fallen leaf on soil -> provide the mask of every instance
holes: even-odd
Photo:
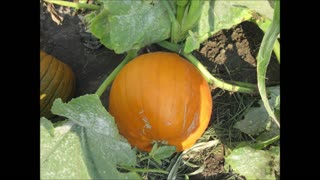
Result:
[[[57,25],[62,25],[63,17],[59,15],[58,14],[55,9],[54,5],[51,3],[47,3],[46,6],[47,6],[47,10],[50,14],[52,19],[56,24],[57,22]]]

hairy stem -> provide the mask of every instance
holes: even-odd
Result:
[[[165,41],[164,41],[157,43],[161,46],[165,48],[178,53],[182,55],[188,59],[191,63],[195,65],[202,74],[207,81],[208,83],[213,84],[217,87],[218,87],[225,90],[233,92],[239,92],[246,93],[255,94],[257,93],[257,89],[256,85],[248,83],[241,82],[237,82],[238,85],[228,83],[220,79],[216,78],[199,62],[197,58],[195,58],[192,54],[186,53],[185,54],[182,50],[183,48],[176,44]]]
[[[128,53],[125,58],[113,71],[104,81],[97,90],[95,94],[96,94],[100,97],[107,88],[115,78],[122,68],[132,59],[137,55],[137,51],[135,50],[131,50],[133,51],[128,51]]]

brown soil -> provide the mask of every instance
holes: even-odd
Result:
[[[224,30],[220,31],[203,43],[202,43],[199,51],[194,52],[194,54],[212,74],[219,78],[226,80],[242,81],[252,83],[257,83],[256,70],[256,63],[257,65],[256,57],[263,37],[263,33],[258,26],[250,22],[246,21],[228,30]],[[267,85],[272,85],[279,84],[280,80],[280,67],[273,53],[267,73]]]
[[[84,31],[78,16],[71,16],[72,12],[61,14],[64,19],[61,26],[52,21],[50,15],[45,8],[40,8],[40,49],[41,49],[54,56],[69,65],[73,70],[76,76],[77,88],[75,97],[95,92],[99,86],[103,81],[121,61],[124,56],[116,54],[112,51],[100,45],[94,37]],[[255,24],[248,22],[244,22],[228,30],[223,30],[217,33],[202,44],[199,50],[193,53],[214,76],[226,80],[233,80],[254,83],[256,83],[256,58],[263,35],[263,33]],[[224,161],[223,154],[216,153],[212,153],[201,162],[205,164],[205,168],[201,174],[189,177],[192,179],[225,179],[231,174],[224,172]],[[267,85],[274,85],[280,83],[280,67],[273,54],[267,73]],[[219,117],[221,106],[224,102],[230,102],[231,95],[226,93],[218,98],[214,98],[214,111],[211,122],[223,121],[223,118]],[[164,50],[156,46],[152,45],[145,48],[140,52]],[[107,108],[108,104],[108,100],[109,88],[102,97],[102,102]],[[212,93],[214,97],[220,91],[216,89]]]

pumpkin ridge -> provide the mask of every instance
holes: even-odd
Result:
[[[126,71],[125,70],[124,80],[124,84],[123,82],[124,86],[123,84],[125,90],[123,91],[125,91],[124,96],[125,94],[125,99],[128,100],[129,100],[128,92],[127,83],[128,72]],[[133,115],[135,114],[131,108],[130,109],[129,103],[126,103],[128,111],[130,112],[128,113]],[[130,117],[132,118],[131,121],[135,121],[135,118],[134,117]]]
[[[144,111],[146,110],[145,106],[145,102],[143,94],[144,95],[146,93],[145,90],[142,85],[142,80],[144,79],[144,75],[147,75],[144,73],[147,73],[143,70],[146,69],[144,67],[146,63],[146,61],[144,60],[140,60],[141,62],[142,70],[140,71],[139,72],[141,81],[139,81],[140,88],[139,88],[141,92],[141,99],[142,99],[141,101],[144,117],[146,117],[146,115]],[[152,138],[152,134],[149,133],[151,137],[149,137],[149,140],[150,141],[152,141],[153,137]],[[146,136],[146,133],[143,133],[145,138],[146,137],[148,137],[148,136]],[[150,148],[152,145],[153,144],[150,144]],[[156,127],[152,127],[153,129]],[[142,119],[141,119],[142,121],[144,120]],[[145,125],[145,122],[144,123]]]
[[[40,116],[44,116],[48,118],[52,117],[53,115],[50,110],[51,106],[55,99],[60,98],[65,102],[67,99],[71,98],[72,93],[75,89],[75,78],[72,70],[69,66],[53,56],[41,50],[40,51],[40,64],[41,62],[40,69]]]
[[[144,112],[145,110],[144,97],[143,95],[145,94],[144,89],[142,86],[142,81],[139,81],[139,91],[137,92],[140,92],[140,96],[141,98],[139,100],[139,104],[141,104],[141,107],[143,111],[142,114],[144,114],[145,117],[145,112]],[[139,72],[138,78],[142,80],[144,76],[143,75],[145,72],[141,70],[137,72]],[[145,132],[143,136],[147,139],[149,139],[146,141],[151,142],[153,138],[152,139],[152,134],[151,137],[146,136]],[[140,66],[144,67],[145,65],[145,61],[141,61],[142,65]],[[145,148],[151,148],[152,144],[151,143]],[[141,120],[143,121],[142,119],[138,119],[141,121]],[[152,127],[150,128],[154,128],[156,127]],[[144,69],[143,67],[142,69]]]
[[[50,87],[50,85],[54,79],[58,69],[60,65],[58,61],[54,60],[54,62],[55,64],[51,66],[50,70],[47,74],[45,79],[44,77],[42,81],[40,81],[40,95],[47,95],[43,98],[45,99],[40,99],[40,108],[42,109],[47,101],[45,100],[52,96],[52,94],[48,94],[46,90]]]
[[[158,104],[159,106],[159,98],[161,94],[160,79],[161,72],[160,71],[160,63],[157,63],[156,66],[155,74],[157,75],[156,78],[157,76],[156,82],[157,88],[156,86],[157,94],[155,104]],[[159,130],[160,132],[160,121],[161,123],[160,116],[160,111],[156,111],[156,117],[155,115],[156,121],[155,136],[158,137],[159,137],[160,133]],[[156,140],[158,140],[157,138]],[[161,138],[160,140],[162,140]]]
[[[63,72],[64,70],[63,65],[62,63],[58,61],[58,69],[57,69],[53,79],[50,83],[48,87],[44,90],[42,94],[46,94],[48,95],[47,98],[46,98],[42,100],[42,103],[40,103],[40,106],[43,105],[45,105],[41,107],[43,107],[51,101],[49,101],[54,95],[55,90],[56,92],[57,87],[61,82],[61,81],[63,78],[63,73],[62,75],[61,71]]]
[[[169,118],[170,116],[169,120],[173,119],[172,118],[173,112],[173,108],[176,104],[177,102],[175,101],[177,100],[173,101],[173,103],[171,103],[170,113]],[[174,96],[172,97],[176,97],[177,95],[177,84],[178,83],[174,83],[174,90],[175,88],[174,92]],[[174,82],[176,82],[177,79],[176,74],[177,76],[177,71],[174,71]],[[174,64],[174,69],[176,69],[176,64]]]
[[[188,100],[187,104],[189,104],[189,101],[192,101],[194,97],[193,96],[193,83],[194,85],[193,81],[194,81],[190,75],[190,74],[194,72],[190,72],[193,71],[190,66],[188,66],[187,71],[188,79],[190,83],[188,83],[189,87],[189,92],[190,92],[192,93],[188,96]],[[187,138],[189,134],[187,132],[188,127],[191,125],[194,120],[192,120],[191,123],[186,124],[186,126],[184,126],[183,130],[181,135],[183,140],[187,139]],[[188,107],[188,111],[186,112],[186,116],[189,117],[188,115],[189,115],[188,113],[190,109],[198,109],[193,107],[193,104],[188,105],[192,107]],[[192,66],[194,65],[189,64]],[[197,113],[196,111],[195,113]]]
[[[136,115],[135,113],[139,113],[137,114],[137,118],[133,118],[133,121],[137,121],[133,123],[135,123],[135,125],[141,123],[144,125],[141,130],[142,136],[147,139],[149,140],[147,141],[152,141],[152,138],[150,138],[149,139],[148,134],[150,134],[150,130],[148,128],[150,125],[150,121],[145,114],[144,111],[144,108],[141,109],[143,110],[141,113],[138,107],[138,112],[134,111],[133,114]],[[128,85],[130,81],[127,79],[130,78],[132,77],[128,75],[128,71],[126,71],[125,79],[126,83],[124,84]],[[136,102],[137,100],[137,98],[134,98],[135,102],[135,103],[129,105],[137,105],[139,107],[141,104],[140,102]],[[126,88],[126,95],[128,96],[128,88]],[[141,76],[142,71],[138,71],[138,75],[139,73]],[[129,109],[133,110],[135,109],[129,107]],[[139,75],[136,77],[134,78],[139,78]],[[127,97],[128,101],[130,99]],[[137,68],[135,67],[134,67],[132,68]],[[155,128],[153,127],[152,127],[150,128]],[[131,91],[130,94],[132,93]],[[139,90],[138,92],[140,92]],[[144,122],[141,122],[142,121]]]
[[[75,89],[75,78],[73,72],[70,67],[66,64],[64,64],[65,72],[64,80],[68,80],[65,85],[64,93],[65,94],[61,96],[61,98],[64,102],[69,101],[72,96],[73,96]],[[68,85],[71,83],[72,83],[72,85]]]
[[[122,81],[122,82],[119,83],[121,84],[116,84],[117,86],[115,87],[120,86],[125,87],[123,91],[124,91],[124,94],[120,94],[120,92],[116,92],[121,95],[118,96],[118,102],[123,101],[124,101],[128,100],[126,87],[126,69],[124,69],[124,77],[121,77]],[[129,111],[130,113],[130,109],[128,104],[127,102],[122,106],[125,106],[126,110],[126,112],[124,113],[130,114],[132,114],[127,112]],[[121,134],[126,134],[124,135],[129,134],[127,135],[132,136],[121,128],[119,128],[119,130]],[[132,117],[128,117],[130,118],[128,121],[132,121]],[[131,137],[130,139],[127,140],[131,142]],[[131,123],[133,122],[129,122]],[[117,103],[117,100],[116,101]]]
[[[56,74],[58,67],[59,69],[59,64],[58,60],[54,59],[54,57],[52,57],[52,62],[50,64],[50,68],[49,66],[47,67],[48,69],[47,73],[46,73],[40,81],[41,83],[40,91],[43,95],[42,91],[43,92],[47,89],[51,82],[54,78]]]
[[[64,103],[65,102],[68,101],[72,96],[73,95],[72,92],[75,88],[74,86],[75,82],[72,70],[68,67],[69,66],[62,62],[61,62],[63,66],[63,78],[57,88],[54,95],[51,98],[49,103],[47,104],[51,104],[55,101],[54,100],[60,97]],[[51,107],[47,105],[43,111],[44,113],[42,114],[47,114],[47,116],[52,115],[53,115],[50,110],[47,109]],[[72,85],[69,84],[72,83]]]
[[[50,97],[50,98],[47,99],[47,102],[43,107],[41,112],[44,112],[41,114],[45,114],[50,113],[51,115],[50,109],[54,100],[59,97],[61,97],[62,94],[60,94],[64,92],[60,91],[62,87],[63,88],[64,88],[63,83],[64,85],[64,80],[65,80],[67,79],[61,78],[63,79],[59,81],[57,85],[53,87],[57,87],[54,91]],[[65,69],[62,65],[62,70],[63,72],[61,72],[62,76],[63,77],[64,71],[65,73]]]
[[[52,58],[49,57],[50,59],[46,61],[50,61],[46,63],[48,63],[48,64],[47,66],[45,62],[44,62],[45,60],[42,61],[42,63],[40,62],[40,81],[43,80],[43,79],[49,70],[49,68],[52,64],[53,62]],[[42,68],[43,70],[42,72],[41,70]]]

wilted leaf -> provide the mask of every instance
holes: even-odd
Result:
[[[47,10],[50,14],[52,19],[57,25],[61,25],[63,20],[63,17],[57,13],[53,4],[51,3],[46,3],[47,9]]]

